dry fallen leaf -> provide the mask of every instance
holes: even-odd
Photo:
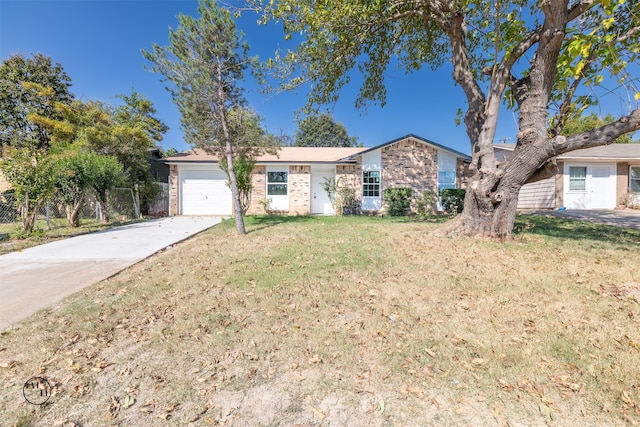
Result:
[[[316,416],[320,421],[324,420],[326,418],[326,414],[324,412],[317,408],[313,407],[312,410]]]

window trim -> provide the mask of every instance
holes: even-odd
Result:
[[[381,198],[381,171],[377,170],[362,170],[362,197],[373,198]],[[378,177],[372,177],[366,178],[364,174],[370,174],[372,173],[376,173]],[[367,179],[372,180],[377,178],[377,182],[373,181],[369,182],[366,181]],[[370,195],[372,191],[375,194]]]
[[[588,171],[588,167],[579,165],[573,166],[569,165],[568,168],[568,192],[583,193],[587,191],[586,185],[587,181]],[[584,176],[575,177],[577,176],[572,177],[572,169],[580,169],[584,170]],[[579,183],[582,182],[581,188],[572,188],[572,183]]]
[[[439,192],[443,190],[444,189],[456,189],[457,187],[458,178],[457,175],[457,171],[453,170],[445,169],[441,169],[443,170],[438,170],[437,183],[438,187],[437,187]],[[443,181],[445,180],[441,180],[441,174],[446,174],[452,174],[453,176],[453,183],[451,187],[442,185],[440,184],[445,182]]]
[[[629,170],[629,192],[633,194],[640,194],[640,165],[630,165]],[[637,178],[632,178],[632,169],[636,169],[637,171]],[[637,181],[637,185],[638,191],[634,191],[632,183],[633,181]]]
[[[289,179],[289,170],[281,169],[279,170],[267,170],[266,172],[265,183],[266,187],[265,189],[266,193],[266,197],[288,197],[289,195],[288,187]],[[286,188],[286,193],[284,194],[273,195],[269,194],[269,185],[282,185]],[[268,176],[272,173],[282,173],[286,174],[286,181],[270,181]]]

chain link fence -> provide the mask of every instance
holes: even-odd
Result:
[[[109,191],[108,200],[108,206],[101,206],[94,192],[87,193],[84,200],[81,219],[99,221],[101,209],[107,209],[108,215],[111,221],[124,221],[140,218],[140,208],[134,192],[131,188],[118,188]],[[22,219],[15,196],[11,189],[0,194],[0,240],[21,231]],[[54,195],[39,208],[34,230],[48,230],[60,226],[67,226],[66,207],[59,195]]]

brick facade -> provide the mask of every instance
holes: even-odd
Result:
[[[378,147],[380,156],[374,149],[367,150],[368,154],[352,154],[352,163],[341,163],[337,160],[332,162],[324,162],[335,166],[336,197],[337,213],[340,214],[340,189],[351,188],[356,199],[362,202],[363,184],[363,158],[381,172],[381,198],[386,188],[412,188],[414,200],[426,190],[436,190],[438,185],[438,148],[417,138],[410,136]],[[311,166],[307,164],[297,164],[293,162],[268,163],[288,171],[288,206],[282,206],[278,212],[270,212],[290,215],[309,215],[311,211]],[[268,167],[263,164],[255,166],[252,177],[253,190],[247,214],[252,215],[264,214],[268,197],[266,193]],[[170,215],[178,215],[179,207],[177,165],[173,164],[170,168],[170,190],[171,196]],[[458,187],[465,188],[469,177],[468,166],[459,157],[456,161],[456,182]],[[374,214],[384,212],[384,206],[380,211],[376,210],[369,212]],[[411,206],[415,208],[415,201]]]
[[[257,215],[265,213],[266,191],[266,166],[255,166],[252,177],[252,190],[250,204],[247,214],[250,215]]]
[[[179,215],[179,204],[178,189],[179,185],[178,174],[178,168],[176,164],[170,164],[169,167],[169,201],[170,199],[169,208],[169,216],[174,216]]]
[[[630,163],[626,162],[617,162],[616,181],[616,204],[620,206],[626,198],[629,191],[629,179]]]
[[[311,168],[307,165],[293,165],[289,167],[289,181],[288,185],[289,193],[289,215],[308,215],[311,211],[310,201],[311,187]]]

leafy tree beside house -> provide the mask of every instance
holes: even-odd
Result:
[[[485,236],[508,239],[512,237],[519,191],[524,184],[546,178],[556,171],[551,164],[554,157],[572,150],[610,144],[620,136],[640,129],[639,95],[633,69],[640,61],[640,3],[635,1],[591,0],[560,0],[492,2],[484,0],[456,1],[412,1],[374,2],[296,0],[252,1],[264,11],[264,21],[273,20],[282,23],[285,38],[296,44],[277,54],[273,70],[282,80],[284,89],[290,89],[311,81],[308,107],[335,104],[343,87],[352,80],[354,71],[362,72],[362,82],[355,107],[364,107],[369,101],[384,105],[386,98],[385,73],[388,65],[401,66],[408,74],[427,66],[437,69],[449,60],[453,67],[453,78],[466,97],[464,120],[472,154],[471,171],[462,214],[448,224],[449,231],[460,231],[472,236]],[[629,111],[608,124],[567,136],[562,133],[563,124],[597,102],[597,95],[611,92],[603,83],[614,80],[621,99],[630,100],[620,109]],[[518,129],[516,150],[505,161],[498,163],[493,146],[501,107],[506,105],[518,114]]]
[[[356,147],[361,145],[355,136],[349,136],[346,129],[343,124],[335,122],[331,116],[326,113],[321,115],[313,115],[306,118],[300,122],[299,127],[295,134],[295,141],[294,146],[303,147]]]
[[[193,146],[225,159],[232,196],[237,234],[245,234],[242,197],[235,167],[238,157],[243,156],[247,161],[260,151],[275,149],[272,138],[254,140],[248,137],[247,132],[253,133],[253,127],[235,126],[235,120],[243,124],[245,115],[240,113],[246,105],[240,85],[245,70],[257,61],[248,56],[248,46],[243,40],[243,35],[236,30],[235,23],[229,11],[220,7],[214,0],[200,0],[198,8],[200,17],[196,18],[182,14],[178,16],[179,25],[176,30],[171,29],[169,35],[170,46],[162,47],[154,44],[152,51],[143,51],[143,56],[152,63],[150,70],[161,74],[173,85],[169,89],[181,115],[181,122],[186,141]]]
[[[15,194],[22,220],[22,232],[32,232],[38,210],[44,202],[54,192],[54,180],[55,162],[48,155],[52,143],[48,125],[61,119],[59,106],[68,104],[74,99],[69,91],[70,79],[60,64],[53,64],[51,58],[36,53],[32,58],[26,58],[21,55],[14,55],[4,61],[0,67],[0,146],[2,157],[0,167],[5,177],[15,190]]]

